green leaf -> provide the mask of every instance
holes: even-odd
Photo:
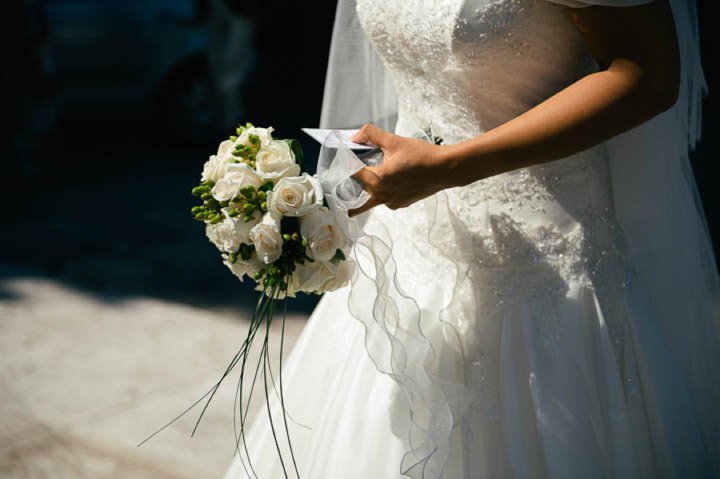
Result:
[[[301,145],[296,139],[288,139],[290,140],[285,140],[292,152],[294,156],[296,162],[300,167],[301,171],[304,171],[304,157]]]

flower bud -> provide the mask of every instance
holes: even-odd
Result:
[[[260,206],[261,210],[263,211],[267,211],[268,207],[267,202],[265,201],[263,201]]]
[[[293,232],[291,236],[292,240],[296,241],[299,240],[300,236],[297,232]]]
[[[291,239],[291,235],[286,233],[282,235],[284,241],[289,242]]]
[[[266,192],[261,190],[257,194],[258,199],[262,201],[266,200],[267,196],[267,194]]]
[[[250,203],[246,203],[243,207],[244,212],[248,214],[250,214],[256,209],[256,205]]]
[[[239,191],[247,198],[250,199],[255,191],[255,188],[251,185],[248,186],[243,188]]]

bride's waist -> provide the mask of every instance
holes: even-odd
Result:
[[[394,211],[383,208],[376,212],[376,217],[386,225],[400,255],[412,274],[421,276],[427,272],[434,278],[441,270],[451,272],[453,263],[464,263],[478,270],[488,270],[497,278],[525,275],[525,284],[537,277],[539,283],[561,283],[573,280],[587,281],[594,274],[603,274],[610,263],[620,268],[623,261],[621,232],[617,225],[611,205],[585,210],[577,218],[559,203],[549,198],[533,198],[523,202],[503,202],[492,196],[481,198],[471,195],[472,189],[463,188],[444,191],[405,209]]]

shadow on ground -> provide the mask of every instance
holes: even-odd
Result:
[[[161,298],[208,308],[249,309],[259,294],[252,289],[251,280],[241,284],[223,265],[218,253],[205,237],[203,225],[193,220],[189,209],[197,203],[189,192],[197,183],[203,162],[213,153],[217,143],[198,146],[179,145],[152,138],[152,133],[105,125],[104,131],[120,131],[126,133],[114,135],[73,125],[66,128],[72,135],[59,133],[55,141],[39,155],[40,173],[29,177],[20,176],[4,182],[0,198],[5,206],[3,233],[0,237],[0,263],[8,265],[0,269],[0,279],[31,276],[49,277],[98,294],[105,302],[135,296]],[[289,309],[298,312],[310,312],[318,299],[313,296],[302,296],[289,302]],[[12,299],[12,294],[0,287],[0,299]],[[286,132],[284,136],[301,136],[299,132]],[[312,158],[313,145],[305,144]],[[86,142],[79,131],[85,131],[88,137]]]

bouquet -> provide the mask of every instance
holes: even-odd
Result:
[[[273,139],[273,128],[259,128],[247,123],[219,145],[217,153],[209,158],[203,167],[200,184],[191,190],[201,203],[190,210],[195,219],[205,224],[206,235],[219,251],[223,263],[242,281],[249,277],[261,293],[252,314],[246,339],[220,378],[207,393],[177,417],[143,441],[141,445],[183,416],[203,401],[206,401],[193,430],[194,434],[216,392],[227,375],[239,364],[240,376],[236,398],[236,449],[239,454],[240,442],[252,469],[244,437],[248,409],[261,369],[267,408],[273,436],[286,478],[287,472],[270,406],[270,385],[280,401],[285,432],[296,475],[297,469],[290,439],[282,387],[282,359],[284,340],[285,313],[283,308],[278,375],[280,388],[276,388],[269,357],[269,332],[279,301],[298,292],[318,294],[338,289],[348,283],[356,263],[347,256],[351,247],[348,210],[353,204],[333,200],[333,179],[322,179],[303,170],[303,152],[297,139]],[[257,341],[261,343],[260,358],[254,369],[247,404],[243,407],[246,368],[251,348]],[[350,184],[352,170],[343,177],[335,176],[341,183]],[[354,171],[363,166],[361,162]]]
[[[248,409],[261,368],[269,422],[285,476],[287,472],[270,406],[270,385],[279,399],[287,443],[296,475],[297,469],[290,439],[282,387],[282,363],[285,317],[283,308],[278,375],[280,388],[276,388],[269,357],[269,331],[277,309],[278,302],[299,292],[320,294],[338,289],[349,283],[356,269],[356,262],[350,256],[354,241],[364,234],[357,224],[349,218],[348,211],[362,205],[369,196],[352,175],[367,164],[382,163],[382,152],[377,148],[362,156],[362,160],[343,143],[339,132],[333,131],[323,145],[316,176],[304,171],[302,150],[297,140],[273,138],[273,128],[259,128],[247,123],[219,145],[218,151],[204,163],[200,184],[191,190],[201,203],[190,210],[194,218],[204,224],[207,237],[218,250],[223,263],[242,281],[249,277],[261,293],[251,317],[247,337],[220,378],[207,393],[172,421],[140,443],[144,443],[205,400],[205,404],[193,430],[194,434],[206,410],[224,379],[239,363],[240,375],[236,397],[236,449],[239,454],[240,442],[252,469],[244,437]],[[244,380],[250,349],[258,340],[261,344],[260,358],[254,369],[247,404],[243,407]],[[440,144],[442,139],[432,136],[431,130],[424,130],[413,136]]]
[[[348,282],[354,264],[346,258],[350,242],[336,220],[336,213],[328,208],[319,179],[303,171],[303,155],[298,141],[273,139],[273,128],[258,128],[249,123],[238,128],[235,135],[220,144],[218,152],[205,163],[200,184],[191,190],[193,195],[200,198],[202,204],[191,209],[195,219],[205,223],[207,236],[220,252],[224,263],[241,281],[246,275],[257,283],[257,288],[272,298],[276,297],[293,296],[298,292],[321,293],[337,289]]]

